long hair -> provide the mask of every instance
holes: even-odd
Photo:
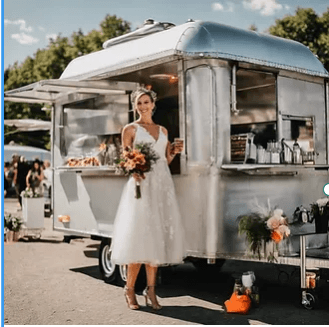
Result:
[[[37,159],[35,160],[34,161],[32,165],[31,171],[34,172],[38,172],[39,176],[41,173],[41,162]],[[34,166],[35,163],[38,163],[39,167],[37,170]]]

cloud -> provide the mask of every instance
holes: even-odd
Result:
[[[223,5],[221,3],[215,2],[217,3],[212,3],[212,10],[215,11],[223,11],[224,9]]]
[[[33,36],[25,34],[23,31],[22,33],[16,34],[12,34],[11,37],[21,44],[24,45],[31,45],[39,42],[39,39],[33,37]]]
[[[41,26],[38,26],[38,29],[41,31],[45,31],[45,28]]]
[[[290,10],[291,7],[288,5],[284,5],[284,7],[286,10]]]
[[[211,6],[213,11],[234,12],[234,3],[230,1],[226,1],[225,6],[222,3],[218,2],[213,2]]]
[[[49,41],[50,41],[50,39],[56,40],[57,38],[57,34],[53,33],[54,34],[46,34],[45,38]]]
[[[261,16],[268,16],[272,15],[277,11],[283,10],[283,6],[276,0],[243,0],[243,6],[247,9],[255,11],[260,11]]]
[[[12,25],[19,25],[19,29],[24,32],[32,32],[33,30],[33,29],[30,25],[28,28],[26,25],[26,21],[22,19],[12,21],[8,19],[4,19],[4,24],[5,26]]]

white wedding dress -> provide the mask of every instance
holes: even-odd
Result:
[[[130,177],[123,191],[114,224],[114,229],[111,248],[112,252],[111,258],[112,262],[119,265],[133,263],[147,263],[153,265],[166,265],[183,263],[185,245],[184,234],[173,182],[165,154],[168,139],[160,127],[158,141],[143,127],[138,124],[134,124],[136,130],[134,144],[143,142],[152,143],[154,149],[160,157],[154,165],[152,170],[144,175],[147,177],[141,182],[141,199],[135,199],[135,181],[133,177]]]

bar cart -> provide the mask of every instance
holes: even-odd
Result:
[[[306,258],[306,237],[309,235],[313,235],[316,233],[312,232],[310,233],[293,234],[296,236],[299,236],[300,242],[300,259],[301,289],[301,303],[305,309],[313,309],[317,307],[319,299],[318,298],[318,286],[320,277],[318,272],[313,272],[307,277]],[[316,267],[315,270],[319,270]],[[314,268],[311,269],[314,270]],[[326,281],[329,282],[329,280]]]

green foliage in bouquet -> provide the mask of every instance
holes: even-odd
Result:
[[[262,246],[263,242],[269,242],[271,239],[271,231],[267,227],[266,219],[260,215],[256,213],[251,213],[251,214],[238,217],[239,221],[238,230],[240,235],[245,234],[247,242],[248,242],[250,249],[253,253],[258,255],[259,259],[261,258],[260,250]]]
[[[23,222],[20,218],[12,216],[10,213],[9,215],[5,216],[4,221],[4,227],[11,231],[17,232],[20,230],[23,223]]]

